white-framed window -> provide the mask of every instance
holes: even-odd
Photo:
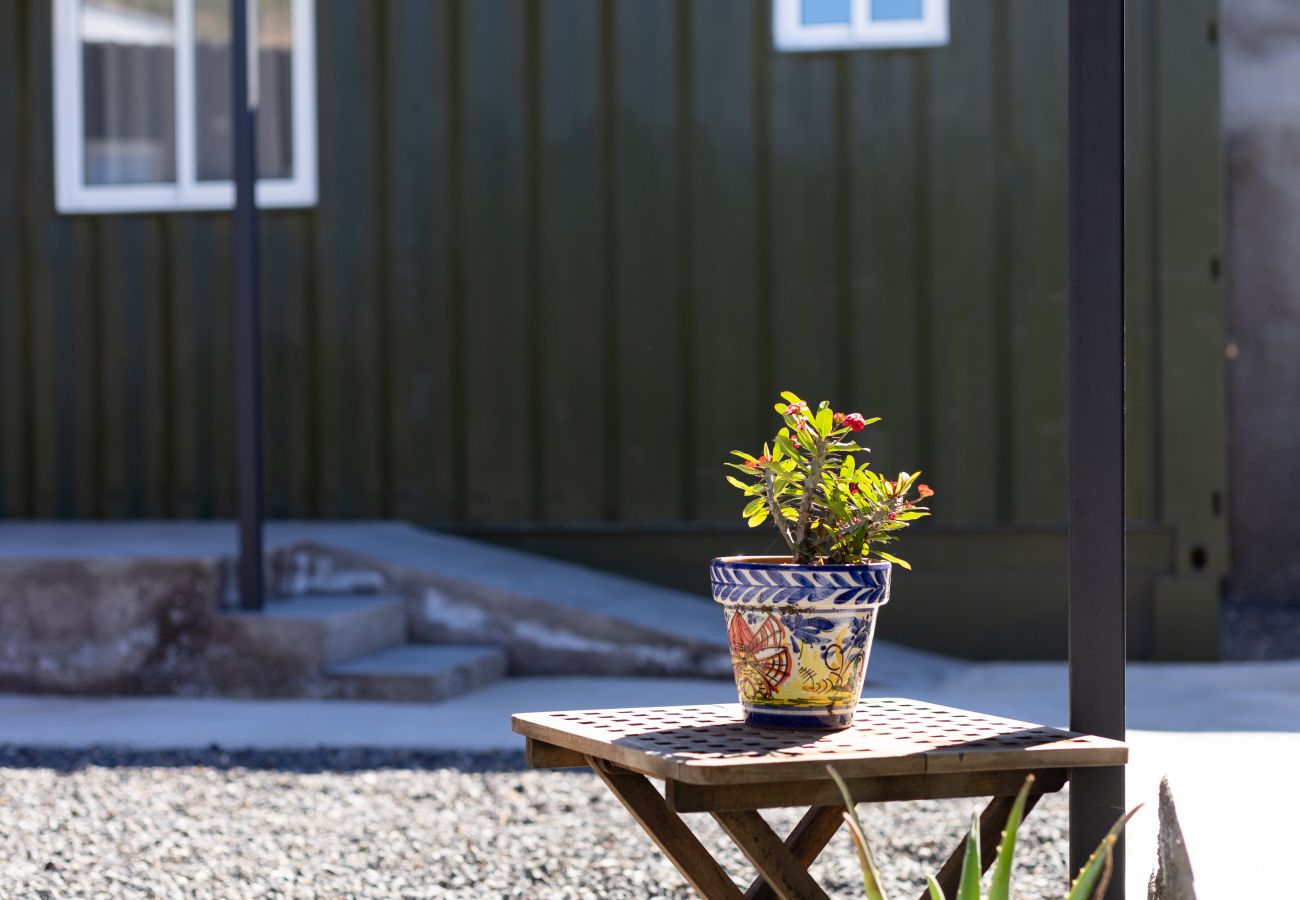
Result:
[[[939,46],[948,43],[948,0],[773,0],[773,31],[775,47],[783,51],[802,51]]]
[[[230,0],[56,0],[52,3],[55,152],[55,206],[61,213],[226,209],[234,204],[230,102]],[[258,48],[250,62],[250,93],[257,99],[258,205],[268,207],[311,206],[317,201],[317,174],[314,0],[250,0],[250,42]]]

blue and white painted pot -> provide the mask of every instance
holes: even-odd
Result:
[[[714,559],[711,564],[713,599],[723,607],[737,688],[749,724],[768,727],[839,729],[849,726],[860,697],[874,633],[877,612],[889,599],[891,563],[876,561],[853,565],[792,565],[787,557],[738,556]]]

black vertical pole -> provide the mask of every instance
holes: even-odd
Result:
[[[1125,737],[1124,278],[1124,0],[1070,0],[1069,9],[1069,580],[1069,688],[1071,729],[1117,739]],[[1077,872],[1125,807],[1124,767],[1075,769],[1070,788],[1070,873]],[[1124,897],[1123,843],[1118,845],[1108,900]]]
[[[241,607],[246,610],[263,609],[262,540],[262,507],[260,315],[257,210],[255,196],[256,162],[256,100],[249,83],[249,0],[231,0],[231,91],[235,198],[234,224],[235,288],[235,349],[237,480],[240,542],[239,575]]]

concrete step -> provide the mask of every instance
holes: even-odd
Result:
[[[453,698],[487,685],[504,677],[507,669],[507,655],[501,647],[487,645],[459,644],[406,644],[387,648],[363,657],[348,660],[329,667],[324,672],[328,695],[340,699],[412,702],[435,702]]]
[[[268,542],[273,548],[276,589],[290,595],[379,575],[385,588],[410,597],[410,639],[426,643],[477,643],[487,636],[507,650],[511,675],[575,674],[732,677],[721,610],[706,596],[696,596],[539,556],[396,523],[355,523],[347,527],[326,523],[277,523],[268,526]],[[701,563],[701,580],[707,587],[707,560]]]
[[[266,627],[301,632],[304,639],[319,643],[322,666],[365,655],[383,648],[404,643],[406,639],[407,618],[406,601],[399,595],[321,596],[298,597],[270,602],[262,615]]]
[[[214,616],[207,657],[217,692],[251,696],[295,696],[310,693],[308,686],[329,666],[407,641],[407,602],[399,595],[311,595],[286,599],[272,599],[262,612],[223,612]]]

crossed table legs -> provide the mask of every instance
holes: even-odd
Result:
[[[813,804],[784,842],[755,809],[710,809],[711,814],[760,873],[743,894],[646,776],[588,755],[584,759],[698,893],[707,900],[772,900],[824,900],[827,896],[807,870],[841,825],[843,806]],[[1011,777],[954,780],[932,775],[925,786],[913,778],[876,779],[875,791],[863,784],[850,788],[856,799],[918,799],[946,796],[972,796],[972,789],[1018,786],[1025,773],[1016,773]],[[1014,792],[996,793],[980,817],[981,867],[986,870],[995,858],[997,843],[1014,801]],[[1067,770],[1038,771],[1034,791],[1027,800],[1026,815],[1043,793],[1061,789],[1068,776]],[[962,841],[935,877],[948,895],[955,894],[965,845]],[[760,801],[760,805],[796,805]],[[668,782],[669,798],[677,784]],[[734,799],[721,805],[736,806]]]

